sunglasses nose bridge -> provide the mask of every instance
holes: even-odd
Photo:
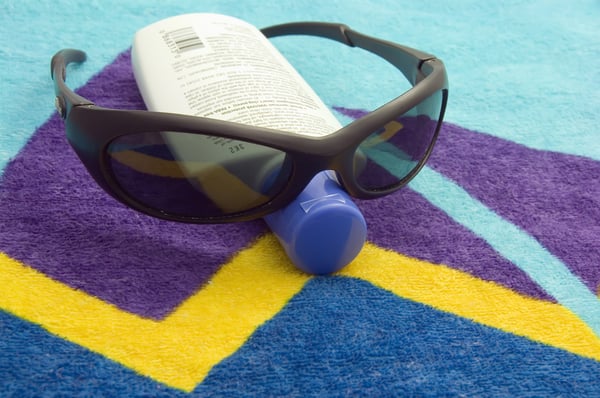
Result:
[[[288,155],[292,155],[292,171],[290,183],[293,184],[295,189],[301,188],[302,191],[313,179],[317,175],[321,172],[334,169],[336,163],[335,158],[327,154],[315,154],[314,152],[310,154],[304,153],[298,153],[290,154],[288,151]]]

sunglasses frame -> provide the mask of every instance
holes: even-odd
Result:
[[[353,47],[361,48],[381,57],[400,70],[413,86],[403,94],[335,132],[320,138],[208,118],[180,114],[137,110],[120,110],[101,107],[77,94],[65,85],[67,64],[85,62],[86,54],[81,50],[65,49],[55,54],[51,61],[51,73],[54,83],[56,109],[64,120],[67,138],[78,156],[98,185],[120,202],[150,216],[179,222],[198,223],[220,223],[253,220],[282,208],[296,198],[316,174],[324,170],[334,170],[342,187],[352,196],[361,199],[372,199],[390,194],[408,183],[420,170],[426,162],[436,141],[442,123],[448,96],[448,80],[444,64],[434,56],[414,49],[359,33],[342,24],[318,22],[296,22],[268,27],[261,30],[267,38],[288,35],[307,35],[331,39]],[[187,133],[216,136],[258,144],[284,151],[291,160],[293,167],[287,184],[280,193],[267,203],[243,212],[203,218],[171,214],[145,205],[129,195],[120,187],[111,171],[107,148],[114,139],[126,135],[162,131],[178,131]],[[359,185],[354,174],[354,156],[359,145],[374,131],[405,113],[438,91],[442,93],[441,109],[435,132],[429,147],[417,166],[403,179],[389,188],[378,190],[366,190]]]

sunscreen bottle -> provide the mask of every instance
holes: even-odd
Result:
[[[215,14],[186,14],[161,20],[137,31],[132,46],[132,65],[135,78],[145,104],[149,110],[193,115],[288,131],[311,136],[319,136],[332,133],[340,128],[340,124],[306,82],[258,29],[247,23],[232,17]],[[321,172],[312,180],[301,194],[285,208],[267,216],[265,220],[297,267],[311,274],[327,274],[337,271],[352,261],[362,248],[366,239],[366,223],[360,211],[340,186],[331,172]],[[205,145],[191,145],[180,136],[164,132],[164,137],[177,157],[188,158],[191,151],[210,162],[217,160],[231,174],[254,173],[253,177],[243,179],[251,182],[248,188],[257,192],[271,173],[271,164],[279,164],[271,149],[247,143],[207,136]],[[214,199],[216,205],[224,208],[235,199],[235,191]],[[223,151],[223,140],[236,151]],[[200,169],[186,170],[187,174],[202,173]],[[235,167],[242,163],[253,167]],[[201,167],[196,164],[185,167]]]

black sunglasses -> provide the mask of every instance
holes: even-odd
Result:
[[[169,113],[103,108],[80,96],[66,86],[66,67],[69,63],[86,61],[86,53],[71,49],[60,50],[51,60],[51,71],[55,89],[57,110],[65,121],[67,138],[82,162],[99,185],[112,196],[126,205],[155,217],[182,222],[199,223],[217,223],[252,220],[283,208],[297,196],[317,173],[324,170],[333,170],[344,189],[352,196],[364,199],[378,198],[396,191],[412,179],[426,163],[440,130],[448,96],[448,80],[443,62],[433,56],[404,46],[364,35],[340,24],[314,22],[303,22],[273,26],[261,30],[266,37],[289,35],[308,35],[329,38],[353,47],[359,47],[380,56],[400,70],[412,85],[411,89],[381,107],[333,133],[322,137],[313,137],[208,118]],[[206,151],[199,150],[218,139],[232,140],[250,155],[236,160],[202,156]]]

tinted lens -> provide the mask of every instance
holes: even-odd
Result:
[[[117,138],[108,147],[109,162],[116,181],[131,198],[144,205],[171,215],[200,218],[220,217],[250,210],[266,203],[279,193],[288,180],[290,169],[284,152],[264,146],[217,137],[179,132],[154,132],[128,135]]]
[[[441,91],[431,96],[398,118],[387,123],[361,143],[355,156],[355,172],[358,183],[366,190],[385,190],[399,184],[407,178],[412,176],[426,159],[434,143],[437,132],[442,106],[443,95]]]

